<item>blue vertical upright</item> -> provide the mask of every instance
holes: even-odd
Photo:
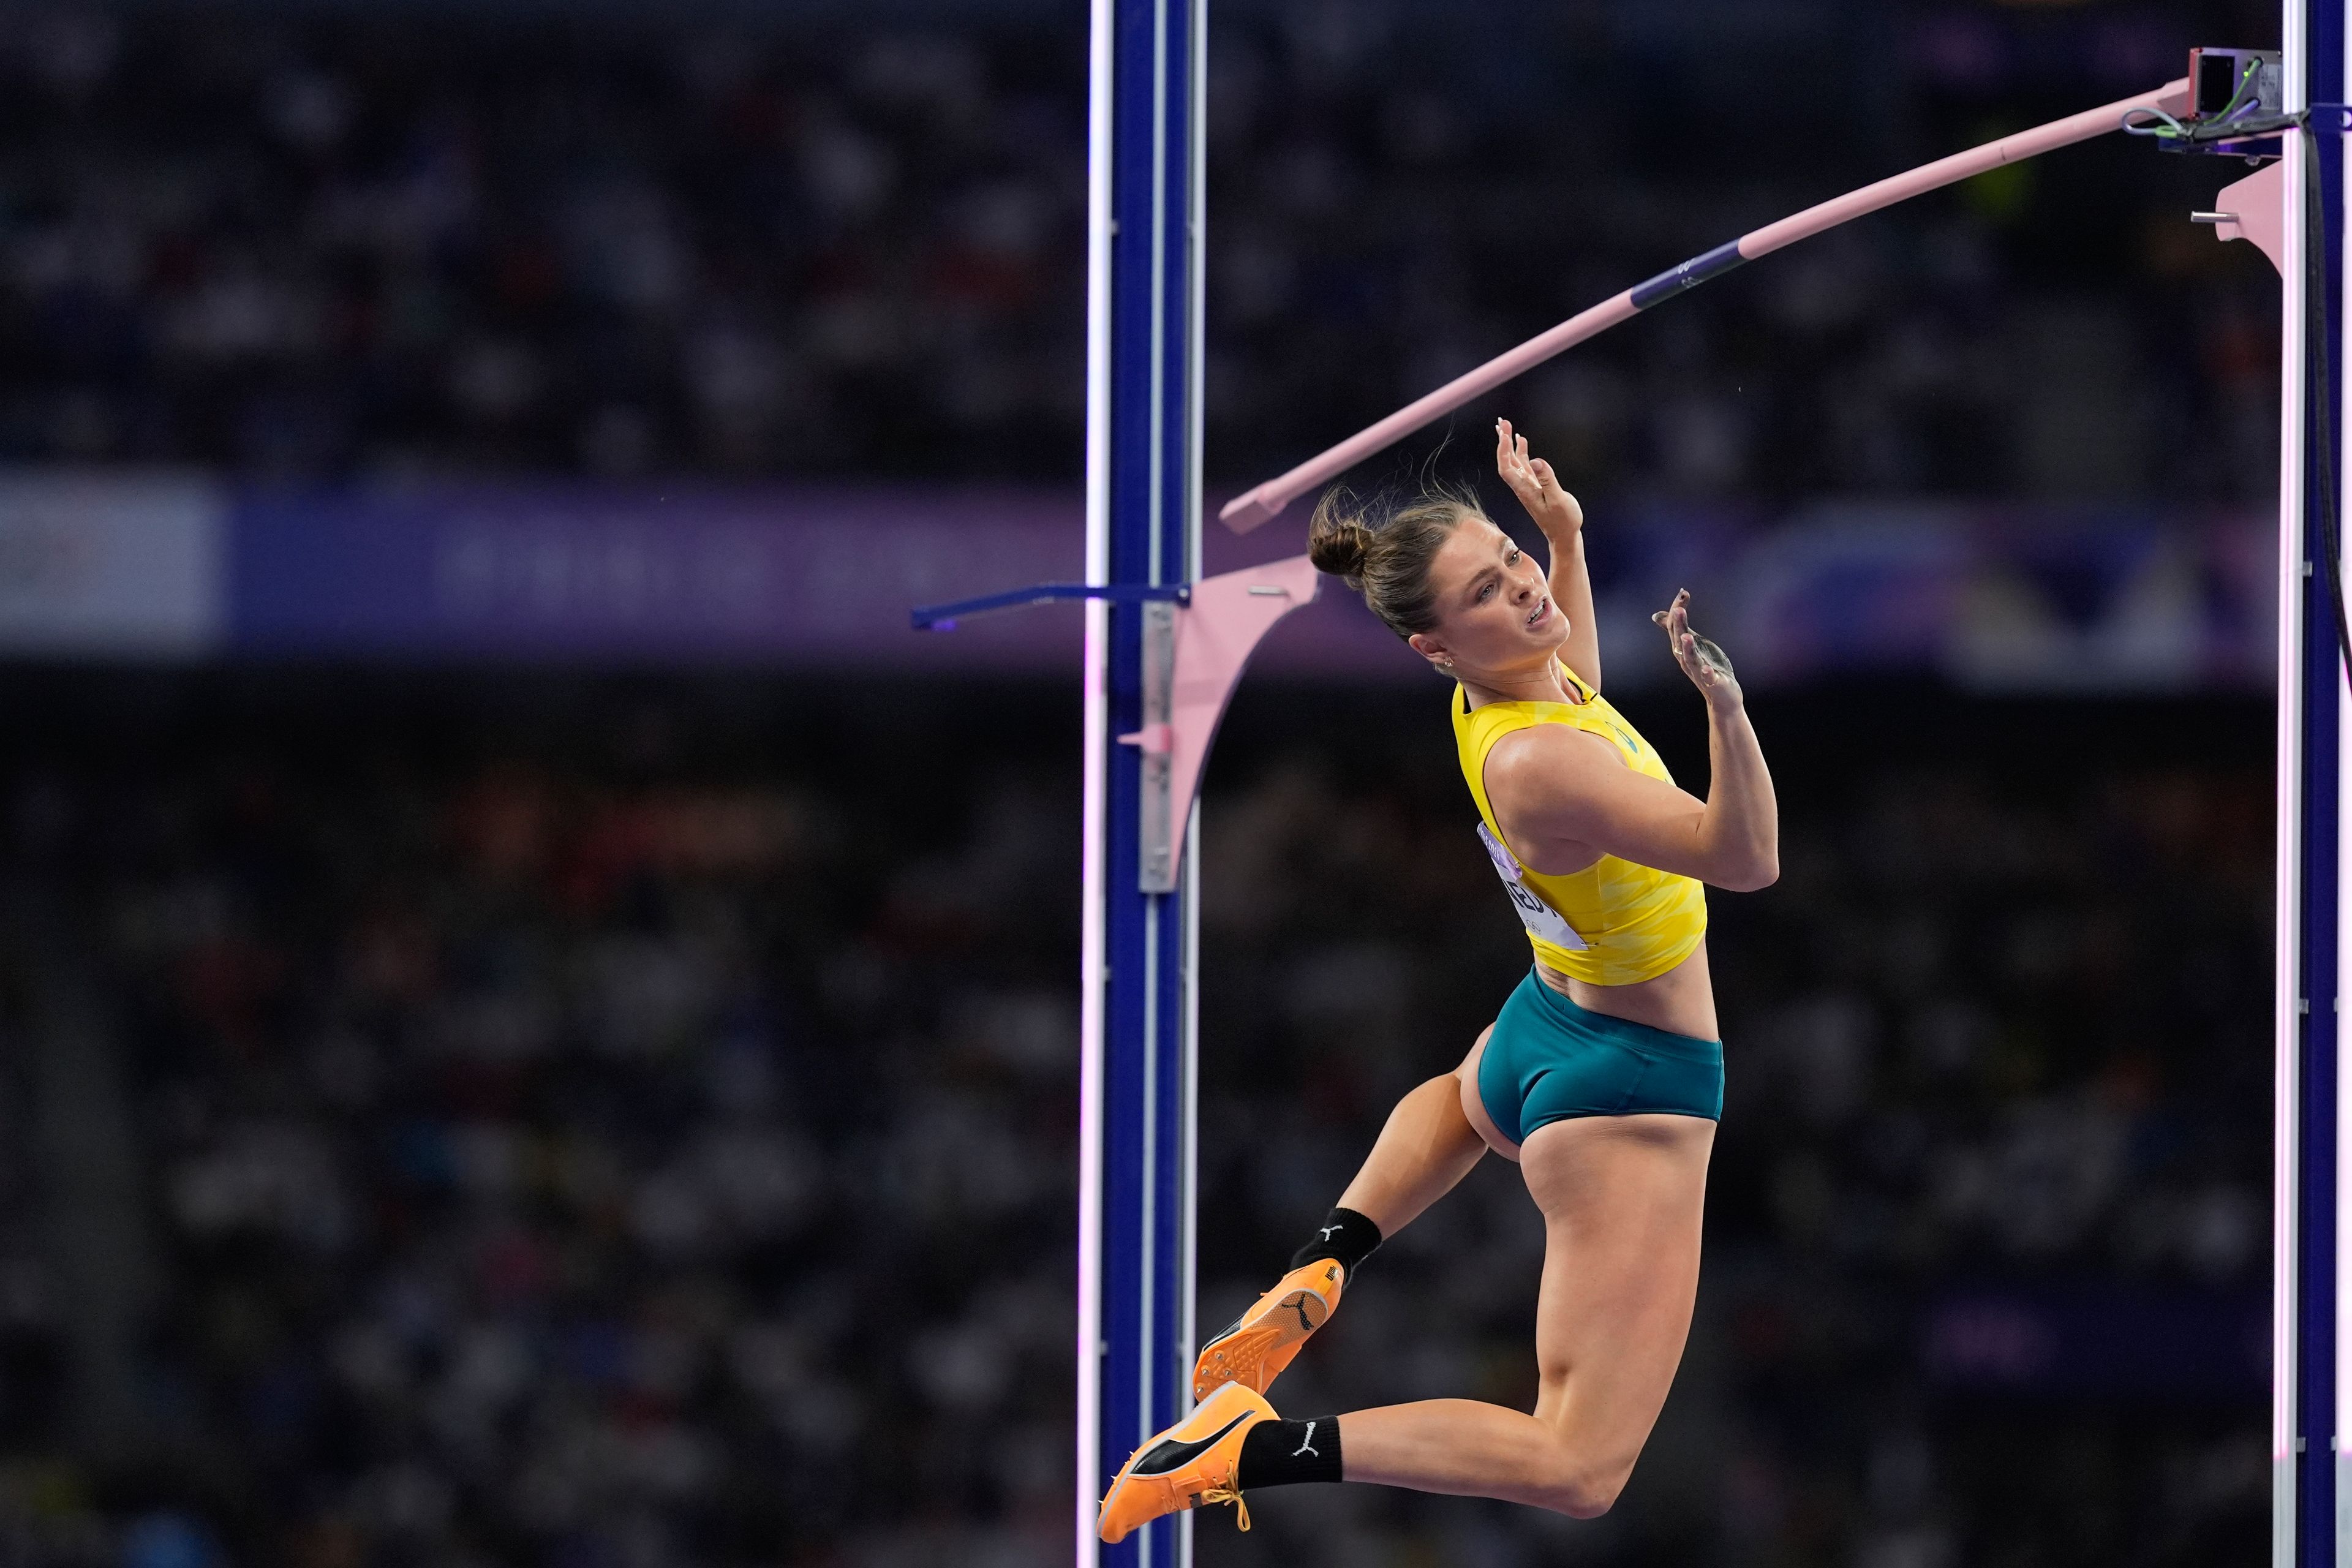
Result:
[[[2338,1434],[2346,1429],[2338,1373],[2347,1330],[2339,1193],[2342,1116],[2337,1002],[2347,959],[2338,904],[2346,881],[2340,826],[2347,691],[2337,645],[2326,559],[2327,515],[2340,491],[2343,441],[2343,151],[2332,107],[2344,102],[2347,0],[2284,0],[2282,40],[2288,108],[2328,107],[2314,114],[2315,137],[2286,136],[2283,192],[2283,365],[2277,756],[2273,1378],[2273,1568],[2352,1568],[2352,1532]]]
[[[2303,140],[2304,158],[2317,157],[2318,210],[2307,196],[2311,171],[2289,188],[2290,223],[2304,229],[2305,288],[2282,291],[2303,301],[2306,328],[2282,340],[2304,345],[2307,368],[2297,428],[2304,429],[2301,560],[2310,563],[2301,579],[2301,785],[2300,989],[2294,1023],[2299,1032],[2296,1237],[2298,1258],[2295,1390],[2296,1563],[2326,1568],[2341,1560],[2337,1518],[2337,1198],[2339,785],[2344,683],[2325,556],[2326,528],[2321,511],[2333,504],[2330,447],[2339,447],[2342,420],[2339,345],[2310,324],[2341,321],[2342,294],[2334,235],[2340,231],[2343,158],[2339,137],[2326,133]],[[2314,0],[2309,5],[2305,89],[2310,102],[2343,101],[2344,0]]]
[[[1167,679],[1171,605],[1131,600],[1089,604],[1087,645],[1086,913],[1080,1272],[1077,1562],[1165,1568],[1190,1562],[1191,1516],[1159,1522],[1108,1548],[1093,1536],[1094,1503],[1131,1450],[1190,1408],[1193,1193],[1193,845],[1153,837],[1147,797],[1167,764],[1120,741],[1166,712],[1146,710]],[[1094,0],[1092,10],[1087,483],[1089,583],[1171,586],[1198,574],[1202,0]]]

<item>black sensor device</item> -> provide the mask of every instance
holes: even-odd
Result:
[[[2280,53],[2275,50],[2200,47],[2190,50],[2191,106],[2187,119],[2206,119],[2231,110],[2235,99],[2237,111],[2249,117],[2279,114],[2284,110]]]

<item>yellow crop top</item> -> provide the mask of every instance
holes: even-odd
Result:
[[[1583,700],[1572,703],[1535,700],[1495,702],[1474,710],[1458,684],[1452,702],[1459,761],[1482,817],[1480,835],[1529,936],[1538,961],[1572,978],[1601,985],[1634,984],[1664,973],[1695,950],[1706,932],[1705,889],[1697,879],[1645,867],[1607,854],[1583,870],[1558,877],[1523,868],[1505,843],[1486,790],[1483,773],[1488,753],[1503,736],[1542,722],[1570,725],[1609,742],[1633,770],[1670,784],[1673,778],[1655,752],[1609,703],[1562,664],[1563,679]]]

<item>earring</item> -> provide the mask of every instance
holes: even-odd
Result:
[[[1438,660],[1438,668],[1443,672],[1450,675],[1455,673],[1455,666],[1451,659]]]

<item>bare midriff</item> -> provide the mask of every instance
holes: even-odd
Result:
[[[1712,990],[1705,938],[1674,968],[1645,981],[1616,985],[1601,985],[1574,979],[1539,962],[1535,967],[1541,982],[1587,1010],[1702,1040],[1718,1039],[1719,1028]]]

